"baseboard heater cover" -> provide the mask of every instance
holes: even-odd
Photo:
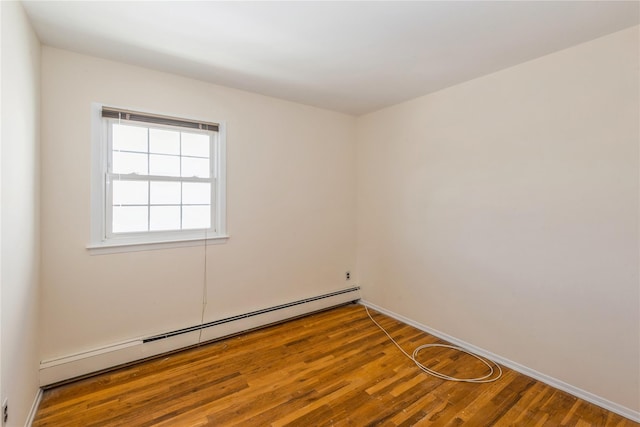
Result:
[[[130,363],[189,347],[199,343],[218,339],[265,326],[351,302],[357,302],[360,298],[358,286],[348,288],[270,307],[160,334],[135,339],[71,355],[43,361],[40,365],[40,385],[44,387]]]
[[[147,343],[158,340],[163,339],[182,334],[224,324],[226,323],[233,322],[268,313],[289,308],[332,297],[344,294],[349,294],[359,289],[359,287],[355,287],[334,292],[293,302],[279,305],[234,316],[190,327],[177,330],[170,332],[149,337],[142,339],[143,343]],[[359,298],[356,298],[351,301],[355,301]]]

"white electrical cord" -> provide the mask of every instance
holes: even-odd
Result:
[[[204,320],[205,312],[207,304],[207,246],[207,234],[205,230],[204,237],[204,251],[203,249],[204,255],[203,279],[202,300],[201,321],[198,340],[198,345],[201,344],[203,326],[204,324]]]
[[[462,348],[455,346],[443,344],[427,344],[419,346],[414,350],[412,355],[408,354],[391,336],[371,315],[366,305],[363,304],[367,314],[373,323],[381,330],[385,333],[390,340],[405,356],[411,360],[424,372],[438,378],[449,381],[476,383],[487,383],[497,381],[502,375],[502,369],[497,363],[481,357]],[[417,359],[419,352],[424,349],[433,347],[441,347],[453,349],[467,354],[477,359],[488,367],[490,372],[484,376],[471,378],[459,378],[446,375],[429,368],[420,363]],[[497,376],[493,375],[497,370]]]

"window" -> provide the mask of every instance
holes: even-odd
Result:
[[[224,210],[224,126],[221,124],[170,117],[94,105],[94,140],[92,194],[92,249],[98,248],[127,246],[128,250],[145,249],[149,245],[226,238]]]

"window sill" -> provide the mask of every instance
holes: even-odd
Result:
[[[226,243],[229,238],[228,234],[214,237],[201,238],[197,238],[178,240],[154,241],[148,242],[119,242],[113,241],[101,243],[94,243],[87,245],[87,249],[90,255],[99,255],[119,253],[157,250],[197,246],[203,246],[206,241],[206,245]]]

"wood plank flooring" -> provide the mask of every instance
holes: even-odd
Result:
[[[33,426],[137,426],[274,426],[459,426],[640,426],[638,424],[506,368],[502,379],[488,384],[473,384],[444,381],[424,374],[398,351],[382,332],[371,322],[362,306],[349,305],[177,353],[45,391]],[[421,353],[425,365],[436,368],[449,375],[483,375],[486,368],[469,356],[446,349],[430,349]],[[371,313],[409,353],[418,345],[441,340],[380,314]]]

